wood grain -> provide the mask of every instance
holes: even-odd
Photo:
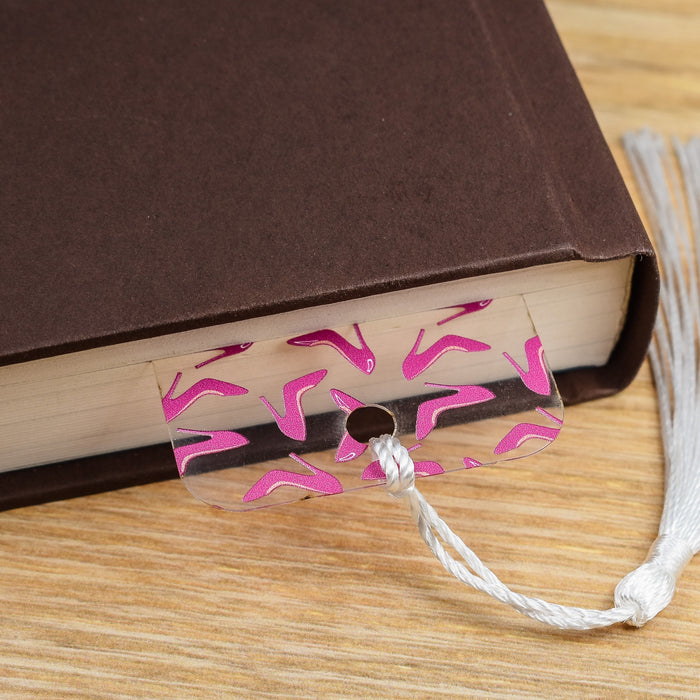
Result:
[[[694,561],[686,568],[671,606],[642,630],[620,627],[591,633],[567,633],[550,630],[451,580],[422,544],[402,504],[378,489],[239,516],[213,510],[194,501],[177,481],[0,514],[0,625],[0,696],[5,697],[195,697],[700,697],[700,562]],[[556,444],[533,459],[422,482],[421,489],[452,527],[514,588],[561,603],[608,608],[617,580],[641,561],[655,536],[663,495],[663,469],[653,386],[646,366],[631,387],[616,397],[568,409],[565,429]],[[548,4],[624,175],[630,177],[618,140],[623,131],[645,125],[684,136],[700,129],[700,8],[695,0],[593,0],[574,2],[552,0]]]

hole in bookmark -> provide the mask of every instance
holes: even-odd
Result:
[[[274,337],[274,323],[265,338],[231,338],[230,344],[208,351],[153,362],[161,393],[164,419],[169,429],[177,467],[185,485],[194,496],[214,506],[230,510],[246,510],[374,486],[385,479],[366,442],[373,434],[392,434],[410,449],[418,478],[524,457],[542,450],[556,438],[563,423],[563,406],[541,344],[522,296],[458,304],[393,318],[337,326],[283,338]]]
[[[377,438],[386,434],[394,436],[396,424],[393,414],[384,407],[377,405],[359,406],[350,412],[346,420],[346,432],[357,442],[368,444],[371,438]]]

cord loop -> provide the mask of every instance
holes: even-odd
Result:
[[[414,463],[407,450],[396,437],[388,435],[383,435],[379,438],[370,438],[370,445],[377,457],[381,468],[386,477],[385,489],[393,496],[397,498],[405,497],[415,486],[415,472]]]

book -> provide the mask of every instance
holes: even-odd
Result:
[[[151,363],[157,359],[501,296],[524,294],[565,401],[572,403],[613,393],[631,381],[646,351],[656,310],[659,278],[652,249],[542,1],[493,0],[481,3],[358,0],[341,4],[316,0],[158,4],[77,0],[60,6],[0,3],[3,62],[0,109],[4,134],[0,215],[2,222],[0,376],[3,398],[0,420],[2,506],[6,507],[176,476]]]

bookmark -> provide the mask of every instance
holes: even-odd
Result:
[[[417,489],[416,479],[532,455],[555,440],[563,423],[563,405],[523,297],[468,301],[447,309],[431,309],[399,318],[377,319],[336,328],[307,328],[291,338],[233,339],[231,345],[195,355],[154,362],[179,474],[192,494],[215,507],[241,511],[383,484],[392,496],[406,500],[423,539],[450,574],[535,619],[563,629],[589,629],[623,622],[640,627],[670,603],[680,571],[700,548],[700,313],[696,248],[700,234],[700,141],[675,148],[686,187],[687,227],[682,194],[661,139],[645,132],[627,137],[625,142],[654,231],[664,272],[660,313],[650,354],[658,392],[667,470],[667,493],[659,534],[646,561],[617,584],[614,607],[602,611],[557,605],[512,591],[453,533]],[[439,464],[430,457],[438,452],[452,454]],[[457,560],[447,551],[446,544],[460,556]]]
[[[178,470],[186,487],[199,499],[220,508],[237,511],[282,504],[313,497],[334,495],[383,483],[387,480],[367,441],[384,433],[398,436],[410,452],[419,478],[523,457],[543,449],[557,437],[563,422],[562,402],[522,296],[465,302],[453,307],[423,311],[396,318],[372,320],[334,328],[310,328],[290,337],[261,340],[252,339],[198,354],[158,361],[154,364]],[[435,461],[436,443],[452,442],[451,458]]]

